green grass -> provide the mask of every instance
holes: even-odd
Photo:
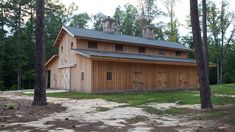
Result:
[[[235,95],[235,83],[230,83],[232,84],[225,84],[215,85],[211,85],[212,93],[213,94],[222,94],[231,95]]]
[[[160,103],[169,102],[177,102],[180,104],[192,104],[199,103],[199,97],[197,96],[193,96],[198,93],[194,91],[170,91],[166,92],[145,92],[139,93],[141,92],[135,93],[120,93],[100,94],[87,94],[74,92],[56,93],[52,93],[46,94],[50,97],[68,98],[79,99],[88,99],[101,98],[105,99],[109,101],[119,102],[122,103],[126,103],[132,106],[136,106],[145,104],[153,102],[162,102]]]
[[[5,104],[4,107],[6,109],[15,109],[16,105],[17,104],[11,103],[7,103],[9,104]]]
[[[164,110],[157,109],[150,106],[142,106],[143,110],[151,114],[160,115],[164,114],[168,114],[175,115],[188,113],[189,109],[179,108],[172,108]]]
[[[196,96],[194,95],[199,93],[198,92],[192,91],[171,91],[169,92],[159,92],[139,93],[122,93],[102,94],[87,94],[74,92],[56,93],[52,93],[46,94],[50,97],[66,98],[81,99],[87,99],[102,98],[111,101],[122,103],[126,103],[132,106],[144,105],[145,104],[153,102],[166,103],[170,103],[175,102],[179,104],[199,104],[200,102],[200,96]],[[217,105],[228,104],[235,104],[235,98],[229,97],[224,97],[212,96],[212,100],[213,104]]]
[[[100,98],[105,99],[109,101],[112,101],[122,103],[126,103],[129,105],[134,106],[138,106],[153,102],[166,103],[188,104],[200,104],[200,100],[199,93],[198,91],[184,91],[180,90],[182,91],[167,91],[147,92],[141,92],[123,93],[119,93],[99,94],[90,94],[74,92],[54,93],[48,93],[47,96],[50,97],[66,98],[79,99],[91,99]],[[226,84],[222,85],[212,85],[212,94],[222,94],[235,95],[235,84]],[[230,104],[235,104],[235,98],[229,97],[224,97],[212,96],[212,100],[213,104],[217,105]]]

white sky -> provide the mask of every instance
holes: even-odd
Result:
[[[93,15],[100,12],[108,16],[113,16],[115,9],[119,4],[122,8],[125,4],[129,3],[135,6],[137,6],[137,4],[138,0],[60,0],[61,2],[67,6],[68,6],[73,2],[77,4],[78,6],[78,11],[79,13],[83,12],[87,12],[89,15]],[[175,14],[181,25],[179,28],[180,35],[185,35],[190,31],[185,28],[187,18],[189,15],[190,8],[189,7],[189,0],[179,0],[177,3],[175,10],[176,11]],[[165,11],[165,7],[161,4],[161,0],[158,0],[159,5],[158,6],[159,9]],[[234,10],[231,6],[234,5],[235,5],[235,0],[227,0],[229,1],[231,9]],[[220,4],[221,0],[212,0]],[[164,19],[162,20],[168,22],[166,21],[168,20]],[[198,0],[199,2],[202,0]],[[162,18],[157,18],[160,19]]]

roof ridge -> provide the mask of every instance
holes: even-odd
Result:
[[[152,41],[150,40],[155,41],[153,40],[162,41],[166,41],[171,43],[180,44],[182,43],[177,42],[173,42],[165,40],[153,39],[148,39],[143,37],[131,35],[121,34],[117,32],[113,33],[115,34],[111,33],[113,34],[102,31],[99,31],[94,29],[84,28],[79,28],[71,26],[69,26],[63,25],[66,27],[79,29],[77,30],[85,30],[97,32],[110,34],[113,35],[120,35],[124,36],[133,37],[144,39],[148,40]]]

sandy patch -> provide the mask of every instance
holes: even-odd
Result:
[[[207,121],[189,121],[190,117],[184,116],[159,115],[150,114],[142,110],[142,108],[132,107],[119,107],[127,104],[107,101],[103,99],[86,99],[80,100],[61,98],[47,98],[49,102],[57,104],[61,104],[63,107],[67,107],[65,111],[59,113],[55,113],[43,118],[36,121],[13,123],[8,124],[8,126],[13,126],[19,124],[26,127],[35,127],[41,129],[49,130],[54,131],[60,131],[60,129],[67,131],[72,131],[71,129],[61,128],[54,128],[56,124],[47,124],[47,122],[64,121],[62,122],[75,121],[85,124],[90,124],[100,122],[103,124],[99,124],[100,128],[104,128],[111,126],[117,128],[123,128],[128,127],[128,131],[140,132],[145,131],[152,131],[156,127],[176,127],[183,126],[184,127],[193,129],[203,125]],[[197,109],[198,107],[197,105],[189,106],[187,105],[181,106],[174,103],[153,103],[149,105],[158,109],[167,109],[173,107],[189,108],[193,108]],[[25,99],[32,100],[32,97],[12,94],[7,92],[5,93],[1,92],[0,95],[8,98],[15,99]],[[149,119],[145,121],[138,121],[135,123],[130,123],[127,121],[138,116],[143,116]],[[103,107],[110,108],[106,111],[97,111],[97,107]],[[82,125],[78,127],[83,127]],[[182,127],[178,129],[183,129]]]
[[[179,105],[175,103],[151,103],[147,105],[153,107],[155,107],[153,108],[164,110],[172,108],[186,108],[190,109],[199,110],[201,109],[201,105],[200,104],[188,105]]]

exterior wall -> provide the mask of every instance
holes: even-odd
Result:
[[[145,54],[148,55],[159,55],[159,51],[160,49],[156,48],[151,47],[137,46],[123,44],[123,53],[138,53],[138,48],[140,47],[144,47],[145,49]],[[97,50],[104,51],[115,51],[115,44],[119,44],[117,43],[100,42],[96,42],[98,43],[98,46]],[[83,49],[87,49],[88,47],[88,40],[81,39],[77,39],[77,47]],[[164,50],[165,54],[164,56],[173,57],[177,57],[176,54],[174,50],[164,49],[162,49],[161,50]],[[187,58],[187,52],[183,51],[181,51],[181,55],[179,56],[178,57],[183,58]]]
[[[182,66],[165,65],[147,64],[130,63],[118,62],[113,62],[93,60],[92,63],[92,92],[98,93],[101,92],[111,92],[134,91],[143,91],[166,90],[189,89],[199,88],[198,87],[197,71],[196,67]],[[112,80],[107,80],[107,72],[112,72]]]
[[[91,60],[87,58],[77,54],[76,57],[76,66],[71,68],[71,91],[76,91],[90,93],[91,91]],[[81,72],[84,72],[84,80],[81,79]]]
[[[50,70],[51,74],[50,72],[51,75],[50,76],[50,88],[58,88],[58,81],[59,83],[58,78],[58,68],[57,70],[58,63],[58,59],[57,59],[52,62],[47,66],[47,70]],[[47,81],[49,81],[48,79]]]
[[[59,54],[59,60],[58,64],[59,63],[58,67],[68,67],[70,65],[74,65],[76,63],[75,58],[76,58],[75,53],[71,51],[71,48],[77,48],[76,42],[76,38],[71,37],[69,34],[65,33],[65,34],[62,39],[60,43],[58,48]],[[71,47],[71,43],[73,43],[73,47]],[[63,46],[63,50],[62,48]]]

